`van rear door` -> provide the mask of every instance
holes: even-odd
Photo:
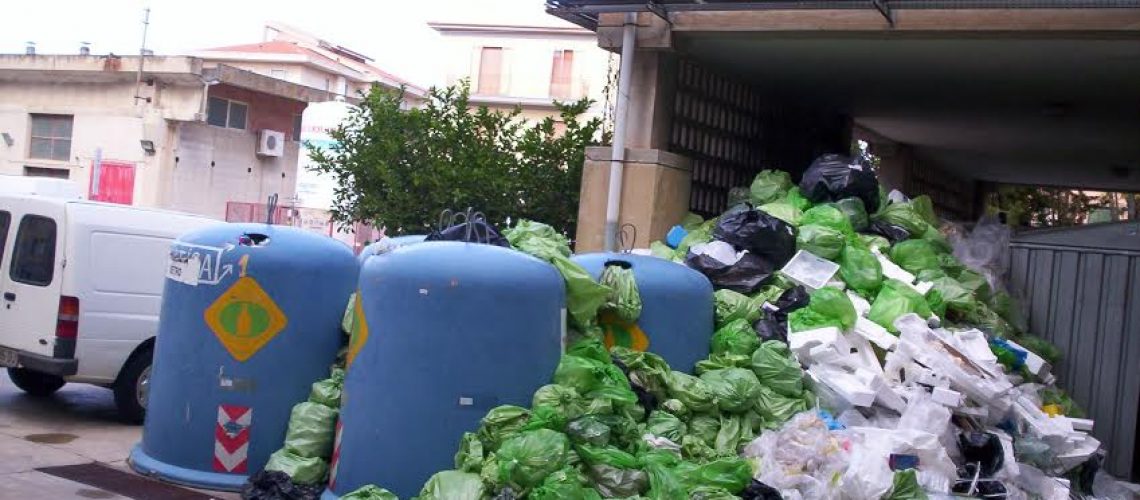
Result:
[[[0,267],[0,346],[43,356],[53,357],[56,342],[56,331],[64,267],[65,204],[55,200],[16,197],[12,198],[0,198],[0,220],[6,228]]]

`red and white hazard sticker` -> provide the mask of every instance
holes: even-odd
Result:
[[[338,419],[336,427],[333,452],[331,457],[330,472],[330,479],[329,486],[330,490],[335,489],[337,471],[340,455],[342,432],[342,421]]]
[[[217,424],[215,430],[215,439],[213,467],[215,471],[230,473],[246,473],[248,468],[247,460],[249,451],[250,429],[252,418],[252,408],[225,404],[218,406]]]

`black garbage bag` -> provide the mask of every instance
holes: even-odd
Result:
[[[292,482],[291,478],[283,472],[277,471],[267,471],[263,470],[252,476],[242,487],[241,496],[242,500],[315,500],[319,499],[324,489],[325,485],[300,485]]]
[[[1004,461],[1004,456],[1002,444],[998,436],[992,433],[984,432],[970,431],[959,434],[958,444],[965,464],[977,464],[980,468],[980,476],[986,478],[991,477],[1002,468]]]
[[[984,478],[977,473],[977,463],[967,463],[958,469],[960,478],[954,482],[951,488],[951,492],[964,497],[990,499],[1006,499],[1009,491],[1000,480]]]
[[[871,221],[867,231],[869,234],[876,234],[885,237],[893,245],[910,238],[910,233],[903,227],[894,225],[881,221]]]
[[[768,260],[774,268],[782,267],[796,252],[796,236],[794,228],[783,221],[760,210],[749,209],[727,213],[720,218],[713,232],[714,238],[732,245],[738,249],[744,249],[750,253]]]
[[[783,500],[782,495],[774,488],[754,478],[749,485],[739,496],[744,500]]]
[[[779,297],[773,305],[777,308],[777,312],[781,314],[785,317],[793,311],[799,309],[808,305],[810,299],[809,292],[801,284],[784,291]]]
[[[875,213],[880,206],[879,193],[879,183],[870,165],[863,159],[856,160],[844,155],[832,154],[824,154],[817,158],[806,170],[800,183],[800,189],[803,195],[814,203],[834,202],[851,197],[857,197],[862,201],[868,213]]]
[[[773,274],[776,268],[769,260],[751,253],[745,253],[741,259],[734,264],[726,264],[710,256],[694,253],[690,251],[685,260],[686,265],[704,274],[715,288],[719,289],[723,288],[745,294],[749,294],[759,289],[764,282]]]
[[[762,342],[770,340],[776,340],[787,343],[787,322],[786,317],[782,318],[777,318],[773,313],[769,313],[754,323],[753,327],[758,337]]]
[[[634,381],[634,377],[631,377],[630,370],[626,364],[621,361],[618,357],[611,355],[612,362],[623,372],[630,383],[630,387],[637,397],[639,406],[643,407],[647,416],[657,408],[658,404],[657,397],[646,388],[640,384]]]
[[[445,229],[432,231],[425,239],[425,241],[456,241],[487,244],[510,248],[511,246],[507,239],[492,225],[483,220],[479,219],[473,221],[456,224]]]

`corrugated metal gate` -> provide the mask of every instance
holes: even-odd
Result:
[[[1140,234],[1140,223],[1111,223],[1070,228],[1033,231],[1016,235],[1011,245],[1011,284],[1027,306],[1030,331],[1054,343],[1066,354],[1054,371],[1060,383],[1095,421],[1093,434],[1108,448],[1107,470],[1120,477],[1140,478],[1138,411],[1140,407]]]

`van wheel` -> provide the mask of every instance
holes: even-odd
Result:
[[[140,424],[144,421],[150,386],[153,351],[149,347],[133,355],[121,372],[113,387],[115,402],[121,417],[129,423]]]
[[[9,368],[8,373],[11,380],[21,390],[33,397],[45,397],[53,394],[65,385],[65,381],[62,377],[33,371],[22,368]]]

